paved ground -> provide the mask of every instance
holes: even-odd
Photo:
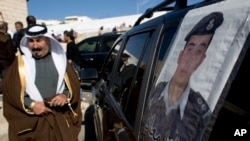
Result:
[[[4,117],[3,117],[2,100],[2,95],[0,95],[0,141],[8,141],[8,124]],[[91,93],[87,92],[84,92],[83,96],[82,105],[81,104],[83,115],[83,121],[84,119],[84,115],[85,111],[89,105],[89,101],[90,103],[92,99]],[[84,125],[83,124],[81,131],[79,135],[79,141],[84,141],[84,133],[85,133],[84,129]]]
[[[8,128],[8,124],[4,117],[3,117],[2,102],[1,100],[0,103],[0,108],[1,106],[0,113],[0,128],[1,126],[0,131],[0,141],[8,141],[8,137],[7,134],[8,130],[7,132]]]

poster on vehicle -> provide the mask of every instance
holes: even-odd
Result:
[[[250,9],[248,4],[240,3],[236,1],[224,1],[219,3],[190,11],[185,17],[179,28],[178,32],[171,46],[168,54],[165,58],[163,67],[155,85],[148,98],[143,117],[141,132],[143,141],[154,140],[160,141],[171,140],[188,141],[201,140],[205,129],[210,119],[212,114],[230,76],[248,35],[250,30]]]

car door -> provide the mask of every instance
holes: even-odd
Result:
[[[137,113],[138,106],[139,96],[144,93],[140,92],[142,81],[148,77],[144,77],[144,73],[147,65],[146,63],[150,55],[150,47],[155,45],[156,42],[158,42],[157,38],[163,26],[161,24],[157,24],[156,26],[148,28],[141,32],[131,32],[124,38],[122,43],[116,45],[107,59],[108,60],[105,64],[103,70],[109,70],[104,74],[107,74],[105,81],[102,85],[102,89],[104,93],[100,95],[105,96],[104,100],[112,110],[103,109],[103,117],[102,121],[103,125],[103,138],[107,138],[112,137],[112,133],[108,132],[111,130],[115,130],[125,129],[128,131],[126,133],[129,140],[133,140],[137,137],[133,136],[135,127],[135,121]],[[125,67],[121,69],[123,63],[121,57],[123,54],[127,54],[130,56],[128,62]],[[116,140],[117,140],[119,135],[117,135]],[[125,126],[118,126],[123,125]],[[113,133],[116,134],[116,132]]]

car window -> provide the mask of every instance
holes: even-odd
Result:
[[[114,47],[111,52],[109,56],[108,54],[108,58],[107,58],[103,67],[102,70],[105,75],[104,74],[104,79],[107,81],[111,80],[110,79],[110,77],[107,78],[107,74],[109,76],[111,74],[112,70],[113,67],[115,62],[115,58],[117,57],[119,49],[120,49],[122,42],[123,41],[120,41],[114,45]]]
[[[116,72],[115,79],[116,79],[115,83],[112,87],[111,85],[111,90],[114,96],[118,103],[120,103],[122,109],[125,114],[126,118],[130,121],[132,126],[134,124],[138,100],[140,92],[141,84],[143,78],[143,74],[145,69],[146,64],[145,63],[147,60],[149,55],[149,49],[146,48],[147,42],[151,34],[151,32],[145,32],[143,33],[134,35],[129,37],[124,49],[122,53],[121,54],[120,58],[115,58],[119,60],[117,64],[119,64],[115,72]],[[114,56],[115,54],[115,49],[113,52]],[[116,48],[119,49],[119,47]]]
[[[131,82],[134,82],[130,84],[130,88],[126,91],[128,92],[125,91],[123,95],[124,95],[122,99],[123,110],[127,118],[131,123],[133,127],[136,119],[136,116],[139,98],[141,93],[141,88],[144,74],[146,67],[146,63],[148,60],[150,49],[146,44],[148,39],[151,34],[152,33],[146,33],[145,35],[145,39],[144,43],[145,43],[143,50],[140,55],[138,54],[138,58],[139,56],[142,58],[138,61],[137,66],[137,67],[133,75],[134,75],[134,81]],[[137,43],[139,43],[138,41]],[[141,43],[143,43],[142,41]]]
[[[95,38],[91,38],[81,41],[83,42],[78,43],[79,49],[80,52],[87,53],[94,53],[96,51],[96,47],[98,43],[98,39],[96,36]]]
[[[101,47],[100,52],[109,52],[116,39],[118,38],[118,34],[117,36],[104,36],[103,38]]]

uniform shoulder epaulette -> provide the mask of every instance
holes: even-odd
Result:
[[[210,109],[207,103],[200,93],[199,92],[195,92],[195,91],[191,89],[190,94],[192,101],[193,104],[195,104],[195,107],[199,108],[198,110],[200,111],[202,115],[208,113],[210,113]]]

